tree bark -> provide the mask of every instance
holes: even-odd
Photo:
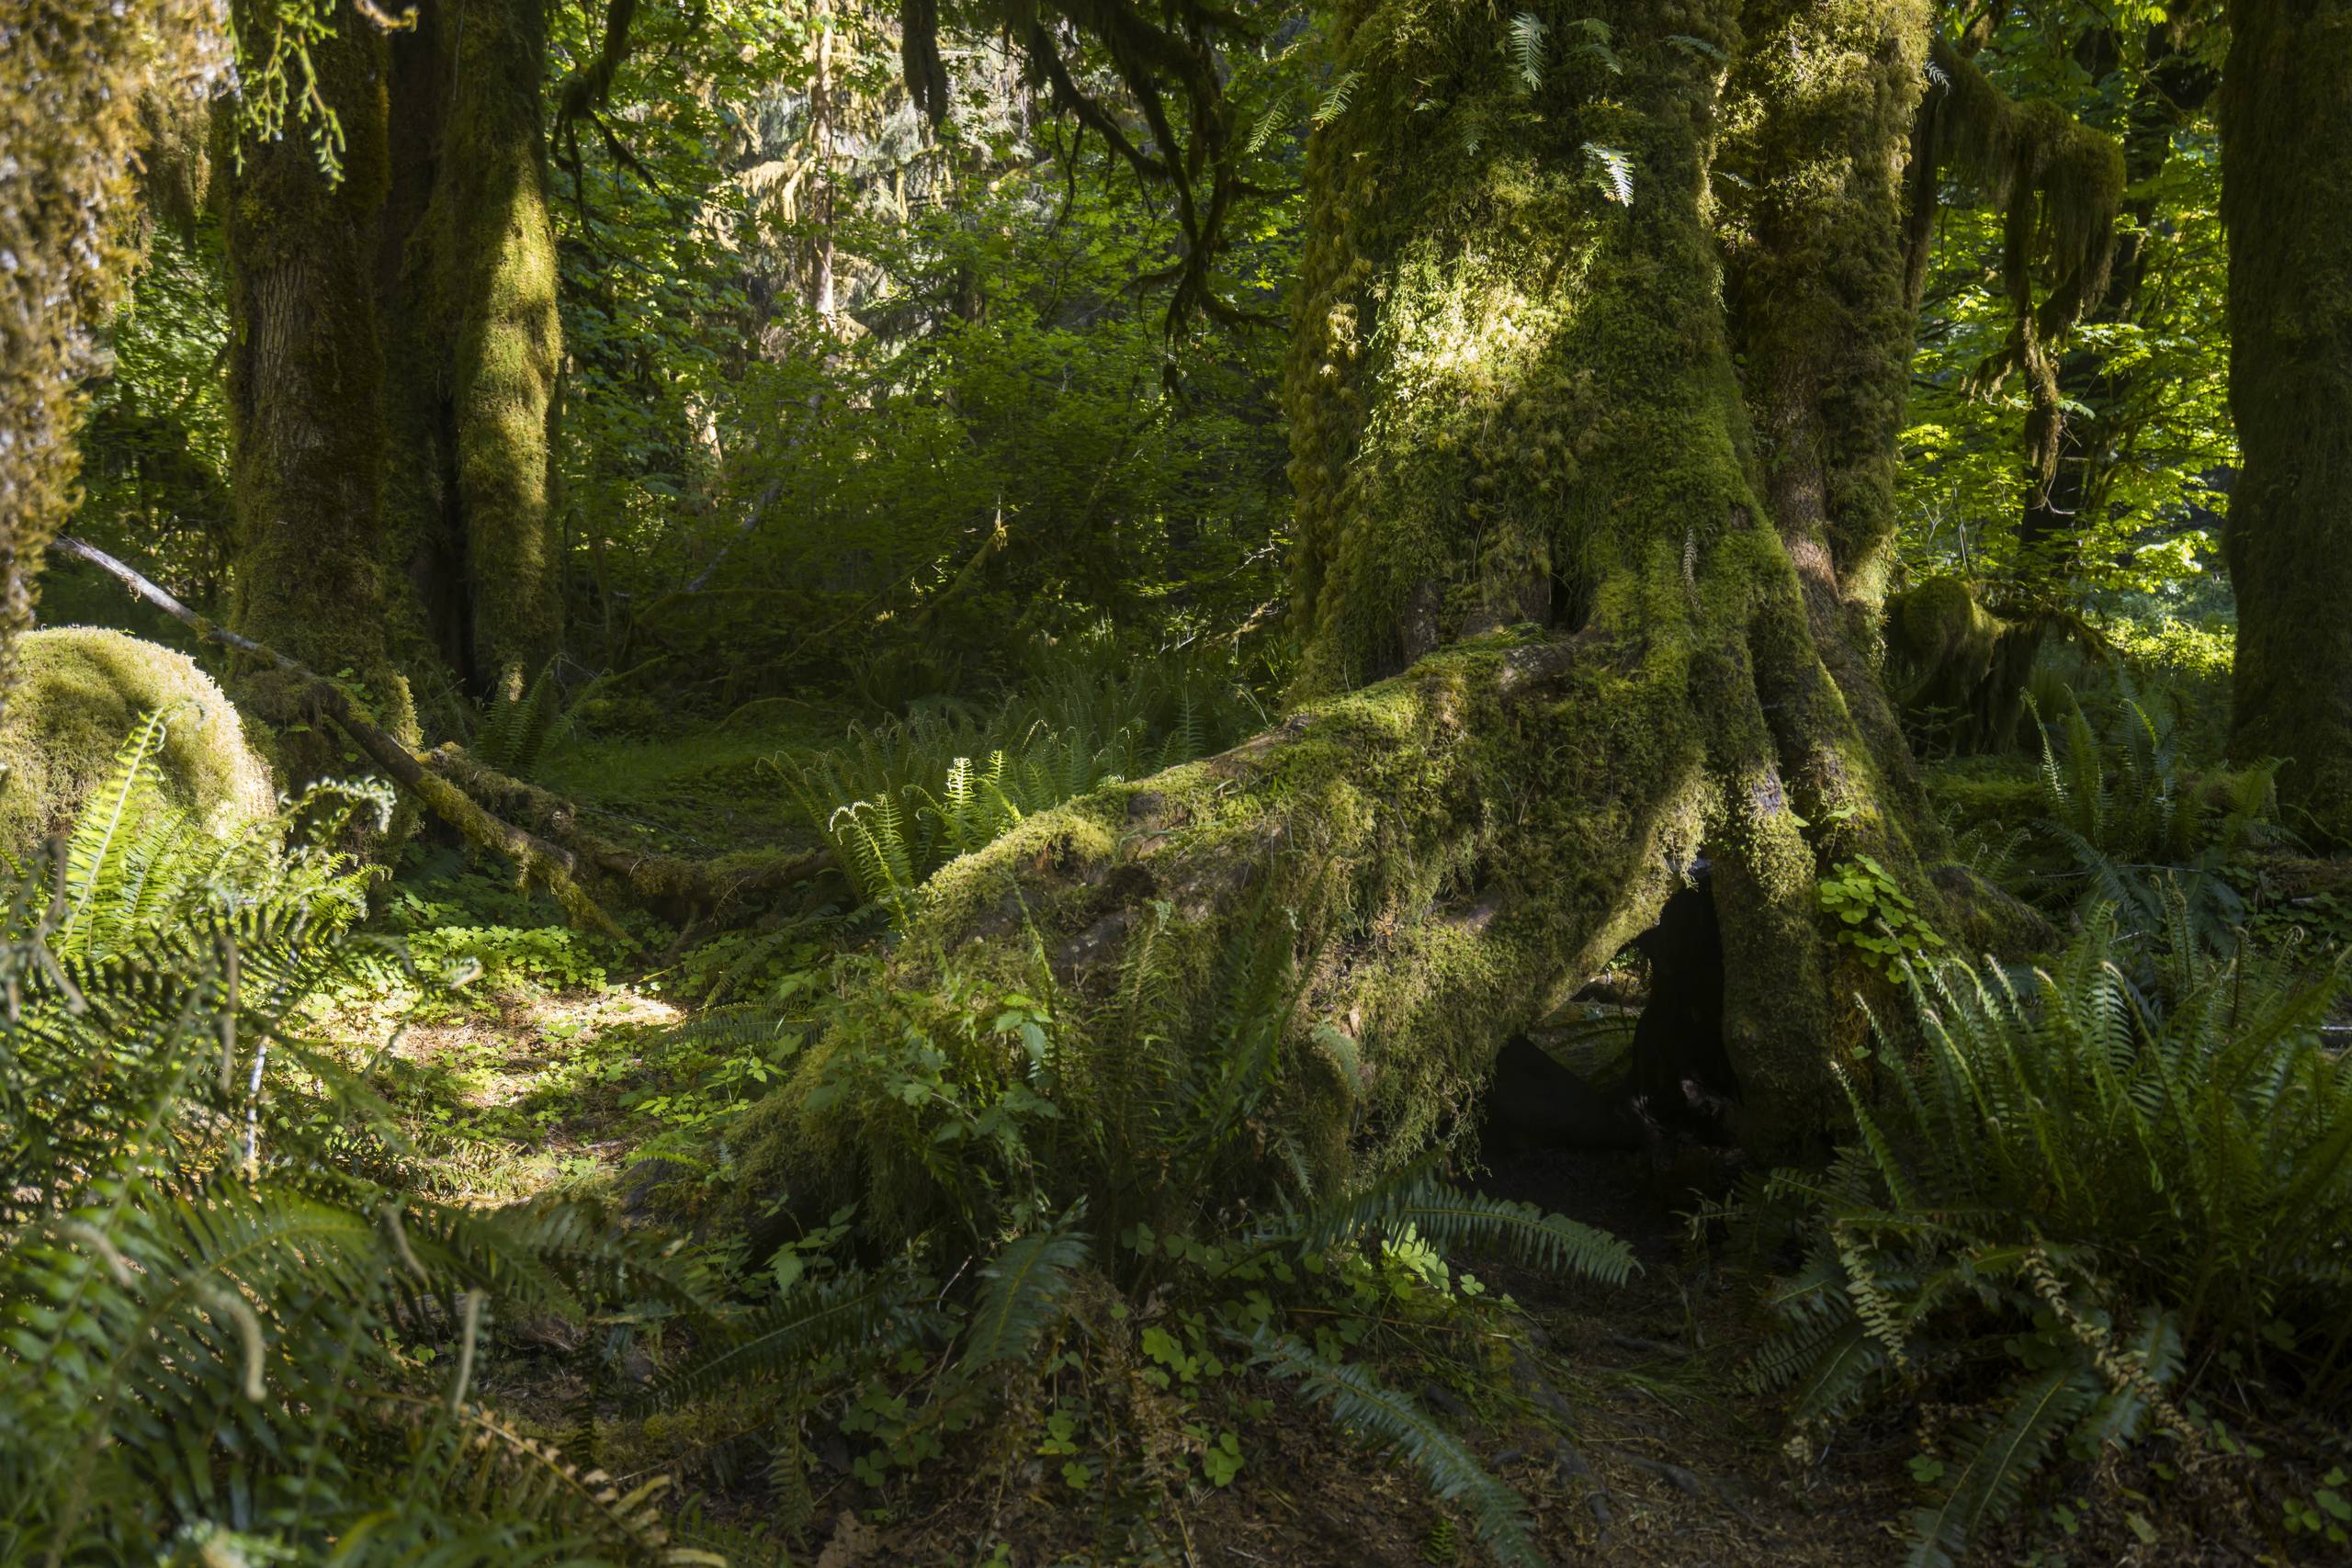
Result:
[[[542,0],[433,0],[390,35],[348,0],[311,56],[345,139],[340,180],[328,180],[301,135],[245,145],[226,223],[232,277],[235,474],[241,525],[237,626],[322,671],[353,672],[394,732],[413,735],[417,724],[403,676],[437,699],[518,690],[556,652],[561,629],[561,560],[554,529],[550,433],[560,343],[539,100],[547,51]],[[248,696],[281,724],[300,716],[265,689],[277,677],[263,671]],[[303,754],[295,771],[313,772],[333,759]]]
[[[320,94],[341,130],[340,178],[330,178],[300,126],[268,140],[246,132],[231,105],[220,115],[224,167],[232,169],[224,220],[231,317],[230,398],[238,560],[232,625],[243,637],[277,648],[304,665],[357,682],[387,729],[413,739],[416,722],[405,679],[388,649],[380,502],[387,453],[381,391],[383,358],[372,268],[373,228],[388,179],[383,35],[347,2],[338,8],[334,33],[311,47]],[[343,771],[343,747],[319,724],[305,688],[268,660],[240,670],[234,684],[242,705],[271,726],[288,785]],[[233,13],[240,30],[258,41],[272,19],[250,0],[239,0]]]
[[[2278,779],[2281,801],[2324,840],[2352,842],[2352,4],[2345,0],[2239,0],[2229,8],[2233,39],[2220,98],[2231,343],[2231,403],[2244,459],[2232,495],[2224,544],[2239,611],[2231,750],[2239,761],[2284,758]]]
[[[1295,910],[1314,970],[1306,1007],[1357,1043],[1363,1072],[1323,1060],[1329,1124],[1371,1117],[1392,1151],[1433,1135],[1476,1089],[1500,1044],[1563,1000],[1655,917],[1703,847],[1725,942],[1725,1050],[1740,1081],[1742,1136],[1763,1151],[1808,1140],[1838,1113],[1833,1060],[1860,1030],[1831,1007],[1860,976],[1822,937],[1817,871],[1870,853],[1939,910],[1920,857],[1936,847],[1903,751],[1863,647],[1909,347],[1896,199],[1928,25],[1924,6],[1845,0],[1788,5],[1743,40],[1732,4],[1626,0],[1606,8],[1608,58],[1566,28],[1530,82],[1487,8],[1358,0],[1340,8],[1336,40],[1354,96],[1309,144],[1309,235],[1286,380],[1298,505],[1293,604],[1305,645],[1294,710],[1279,728],[1221,757],[1078,801],[939,874],[898,962],[903,974],[947,966],[1015,985],[1035,952],[1080,996],[1107,987],[1135,931],[1181,946],[1196,976],[1267,900]],[[745,1163],[752,1187],[842,1184],[868,1145],[848,1097],[813,1096],[836,1040],[762,1111]],[[1714,175],[1736,153],[1754,171],[1754,206],[1730,209]],[[1796,73],[1838,84],[1822,98],[1785,91],[1765,54],[1794,51]],[[1747,299],[1734,336],[1720,255],[1730,238]],[[1815,280],[1824,254],[1852,241],[1860,253]]]
[[[390,126],[395,166],[383,221],[381,274],[390,319],[398,323],[388,383],[401,453],[393,478],[391,558],[407,581],[411,631],[472,695],[515,694],[558,649],[561,630],[561,565],[553,500],[553,425],[561,344],[553,227],[548,203],[541,102],[547,45],[543,0],[427,0],[413,29],[394,39]]]

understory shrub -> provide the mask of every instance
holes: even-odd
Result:
[[[1338,1175],[1311,1111],[1325,1074],[1351,1068],[1348,1038],[1306,1018],[1296,932],[1283,910],[1263,908],[1196,971],[1186,963],[1171,909],[1157,905],[1110,995],[1087,1001],[1058,988],[1045,960],[990,982],[949,966],[920,990],[851,985],[794,1064],[788,1089],[763,1101],[742,1126],[747,1187],[775,1206],[749,1209],[747,1273],[773,1288],[774,1303],[728,1354],[681,1373],[673,1395],[725,1397],[695,1440],[701,1452],[761,1456],[786,1512],[808,1491],[811,1426],[847,1435],[859,1479],[887,1491],[962,1444],[960,1464],[1025,1466],[1037,1453],[1059,1454],[1068,1495],[1113,1509],[1098,1549],[1148,1553],[1173,1488],[1191,1478],[1223,1486],[1248,1462],[1246,1407],[1285,1382],[1346,1427],[1396,1448],[1463,1511],[1498,1562],[1537,1563],[1526,1506],[1411,1393],[1387,1385],[1381,1368],[1392,1357],[1425,1380],[1455,1358],[1446,1325],[1500,1309],[1451,1256],[1472,1246],[1603,1282],[1623,1280],[1634,1264],[1623,1241],[1555,1214],[1449,1186],[1430,1155],[1364,1181]],[[780,1006],[777,1027],[790,1027],[806,1003]]]
[[[2064,870],[2048,874],[2048,882],[2086,908],[2105,903],[2120,908],[2126,924],[2146,931],[2161,927],[2166,900],[2177,896],[2199,939],[2217,948],[2228,945],[2245,917],[2244,904],[2225,874],[2233,858],[2282,837],[2276,821],[2275,761],[2228,772],[2194,773],[2184,759],[2173,721],[2126,690],[2103,734],[2071,696],[2063,716],[2042,728],[2042,756],[2038,774],[2041,816],[2034,832],[2062,853]]]
[[[1699,1220],[1730,1219],[1753,1237],[1795,1243],[1804,1261],[1770,1292],[1783,1331],[1751,1364],[1756,1384],[1793,1390],[1792,1418],[1799,1429],[1835,1426],[1871,1404],[1905,1393],[1964,1408],[1962,1417],[1930,1434],[1916,1470],[1928,1494],[1910,1517],[1914,1564],[1954,1562],[1983,1525],[2013,1510],[2030,1479],[2062,1452],[2082,1458],[2156,1438],[2192,1447],[2203,1440],[2186,1399],[2213,1380],[2245,1379],[2337,1411],[2350,1390],[2346,1324],[2352,1324],[2352,1063],[2328,1043],[2322,1024],[2341,987],[2341,965],[2312,966],[2298,951],[2215,953],[2192,936],[2176,894],[2168,941],[2128,942],[2111,908],[2098,911],[2049,969],[2012,974],[1947,964],[1911,976],[1921,1041],[1915,1054],[1883,1043],[1849,1087],[1855,1134],[1826,1171],[1782,1169]]]

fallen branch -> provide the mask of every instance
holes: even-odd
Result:
[[[444,746],[424,757],[425,766],[484,805],[523,824],[575,856],[578,863],[613,879],[628,890],[633,900],[668,914],[712,911],[753,898],[778,894],[818,874],[837,863],[831,845],[807,850],[759,850],[705,860],[694,860],[614,842],[594,832],[582,821],[578,805],[564,796],[496,772],[456,746]]]
[[[302,683],[303,693],[322,716],[334,723],[382,770],[469,841],[514,862],[526,879],[537,879],[576,923],[624,941],[627,935],[580,884],[581,860],[572,852],[493,817],[451,782],[429,771],[409,748],[359,714],[344,691],[305,665],[192,611],[130,566],[76,538],[62,536],[51,547],[55,554],[85,561],[117,579],[134,595],[187,626],[199,638],[255,658]]]

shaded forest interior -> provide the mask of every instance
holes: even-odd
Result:
[[[2352,1553],[2352,1],[1518,0],[0,0],[0,1563],[398,1564],[2286,1564]]]

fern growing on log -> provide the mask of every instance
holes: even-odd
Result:
[[[904,917],[922,883],[947,862],[988,845],[1027,818],[1112,783],[1145,776],[1231,743],[1261,716],[1243,693],[1174,657],[1109,674],[1069,659],[1046,662],[1033,673],[1030,688],[982,722],[957,706],[932,706],[878,725],[854,725],[840,747],[776,763],[796,808],[808,824],[830,839],[862,898]]]
[[[532,779],[551,739],[562,707],[562,698],[550,668],[545,669],[519,694],[500,690],[483,706],[471,748],[476,758],[487,768],[511,778],[527,781]]]

